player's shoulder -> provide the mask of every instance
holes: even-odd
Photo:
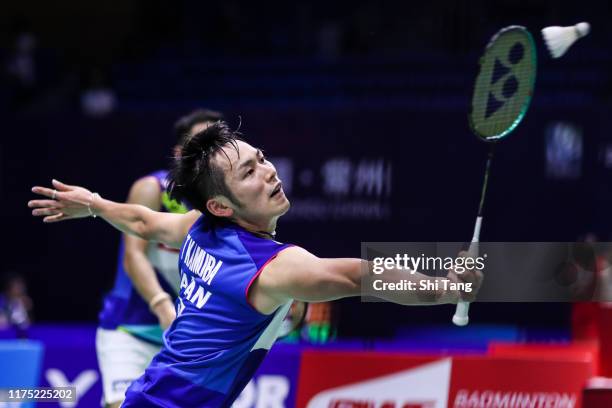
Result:
[[[295,269],[298,265],[302,265],[317,258],[314,255],[303,248],[295,245],[290,245],[280,250],[273,259],[268,262],[265,269],[274,273],[283,273],[287,271]]]
[[[131,191],[152,192],[159,194],[161,191],[161,186],[158,180],[155,176],[151,175],[147,175],[142,177],[138,179],[132,184]]]
[[[296,246],[292,246],[286,248],[281,251],[263,267],[256,282],[256,286],[260,294],[276,302],[274,305],[277,306],[291,298],[302,284],[309,279],[310,272],[316,270],[317,258],[312,254],[303,248]]]
[[[137,179],[132,185],[129,193],[128,202],[145,205],[154,208],[159,207],[160,198],[162,191],[161,187],[156,177],[149,175]]]
[[[161,191],[165,189],[168,183],[168,170],[156,170],[141,177],[136,180],[133,184],[133,186],[137,186],[143,188],[147,188],[154,189],[158,191]]]
[[[288,246],[280,251],[279,252],[276,258],[282,261],[295,260],[295,259],[299,260],[305,257],[310,257],[314,255],[305,249],[301,247],[296,245],[288,244]]]

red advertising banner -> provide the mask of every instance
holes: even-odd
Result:
[[[612,377],[612,303],[600,304],[599,323],[599,333],[600,339],[599,339],[601,350],[601,375],[608,377]]]
[[[303,353],[297,403],[298,408],[533,408],[581,408],[582,388],[593,371],[592,362],[581,360],[556,360],[518,359],[482,356],[466,357],[449,357],[419,356],[391,353],[361,353],[308,351]]]
[[[489,342],[487,354],[488,356],[518,359],[528,359],[561,361],[589,361],[593,362],[593,376],[600,374],[600,346],[598,341],[590,340],[576,341],[569,343],[556,344],[542,343],[529,343]]]

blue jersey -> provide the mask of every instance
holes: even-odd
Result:
[[[123,407],[229,407],[251,378],[275,340],[282,321],[290,306],[289,302],[270,315],[259,313],[248,301],[249,288],[268,262],[275,258],[278,253],[289,246],[270,239],[261,238],[232,223],[210,227],[202,216],[192,227],[181,248],[179,264],[181,279],[179,297],[177,301],[177,318],[164,336],[164,345],[143,376],[132,384],[128,390]]]
[[[157,317],[150,312],[148,305],[134,287],[123,265],[125,256],[124,243],[122,238],[118,257],[116,277],[113,289],[108,293],[104,300],[102,309],[99,315],[100,327],[113,330],[118,329],[132,334],[140,338],[160,345],[162,332],[159,326]],[[177,267],[178,257],[178,251],[155,242],[150,242],[146,251],[147,257],[154,268],[159,282],[164,290],[174,296],[178,294],[179,276]],[[167,171],[161,170],[148,175],[156,178],[159,184],[161,193],[161,211],[170,212],[185,212],[184,208],[169,199],[167,191]]]

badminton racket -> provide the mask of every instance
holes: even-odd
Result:
[[[499,31],[492,37],[479,61],[479,71],[476,79],[468,117],[471,130],[479,139],[490,143],[477,215],[472,239],[468,252],[468,257],[477,257],[479,252],[478,246],[483,218],[483,212],[491,165],[493,159],[495,143],[506,137],[515,129],[525,116],[533,96],[537,67],[537,61],[535,44],[532,36],[526,28],[521,26],[509,26]],[[469,323],[469,303],[459,300],[452,320],[455,325],[463,326]]]

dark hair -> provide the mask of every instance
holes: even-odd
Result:
[[[226,122],[219,121],[185,140],[181,148],[181,156],[175,159],[174,164],[169,176],[169,188],[172,198],[181,201],[186,202],[193,208],[197,209],[206,215],[212,221],[219,221],[219,218],[209,213],[206,207],[206,203],[209,199],[219,195],[225,196],[233,203],[239,206],[241,205],[230,190],[225,182],[225,175],[222,169],[213,163],[212,159],[216,153],[220,151],[227,156],[222,148],[229,145],[238,150],[237,140],[242,140],[242,136],[239,132],[231,130]]]
[[[177,120],[174,125],[174,133],[176,138],[177,144],[182,144],[184,139],[189,133],[193,126],[200,123],[211,122],[215,122],[225,119],[221,112],[205,109],[197,109]]]

